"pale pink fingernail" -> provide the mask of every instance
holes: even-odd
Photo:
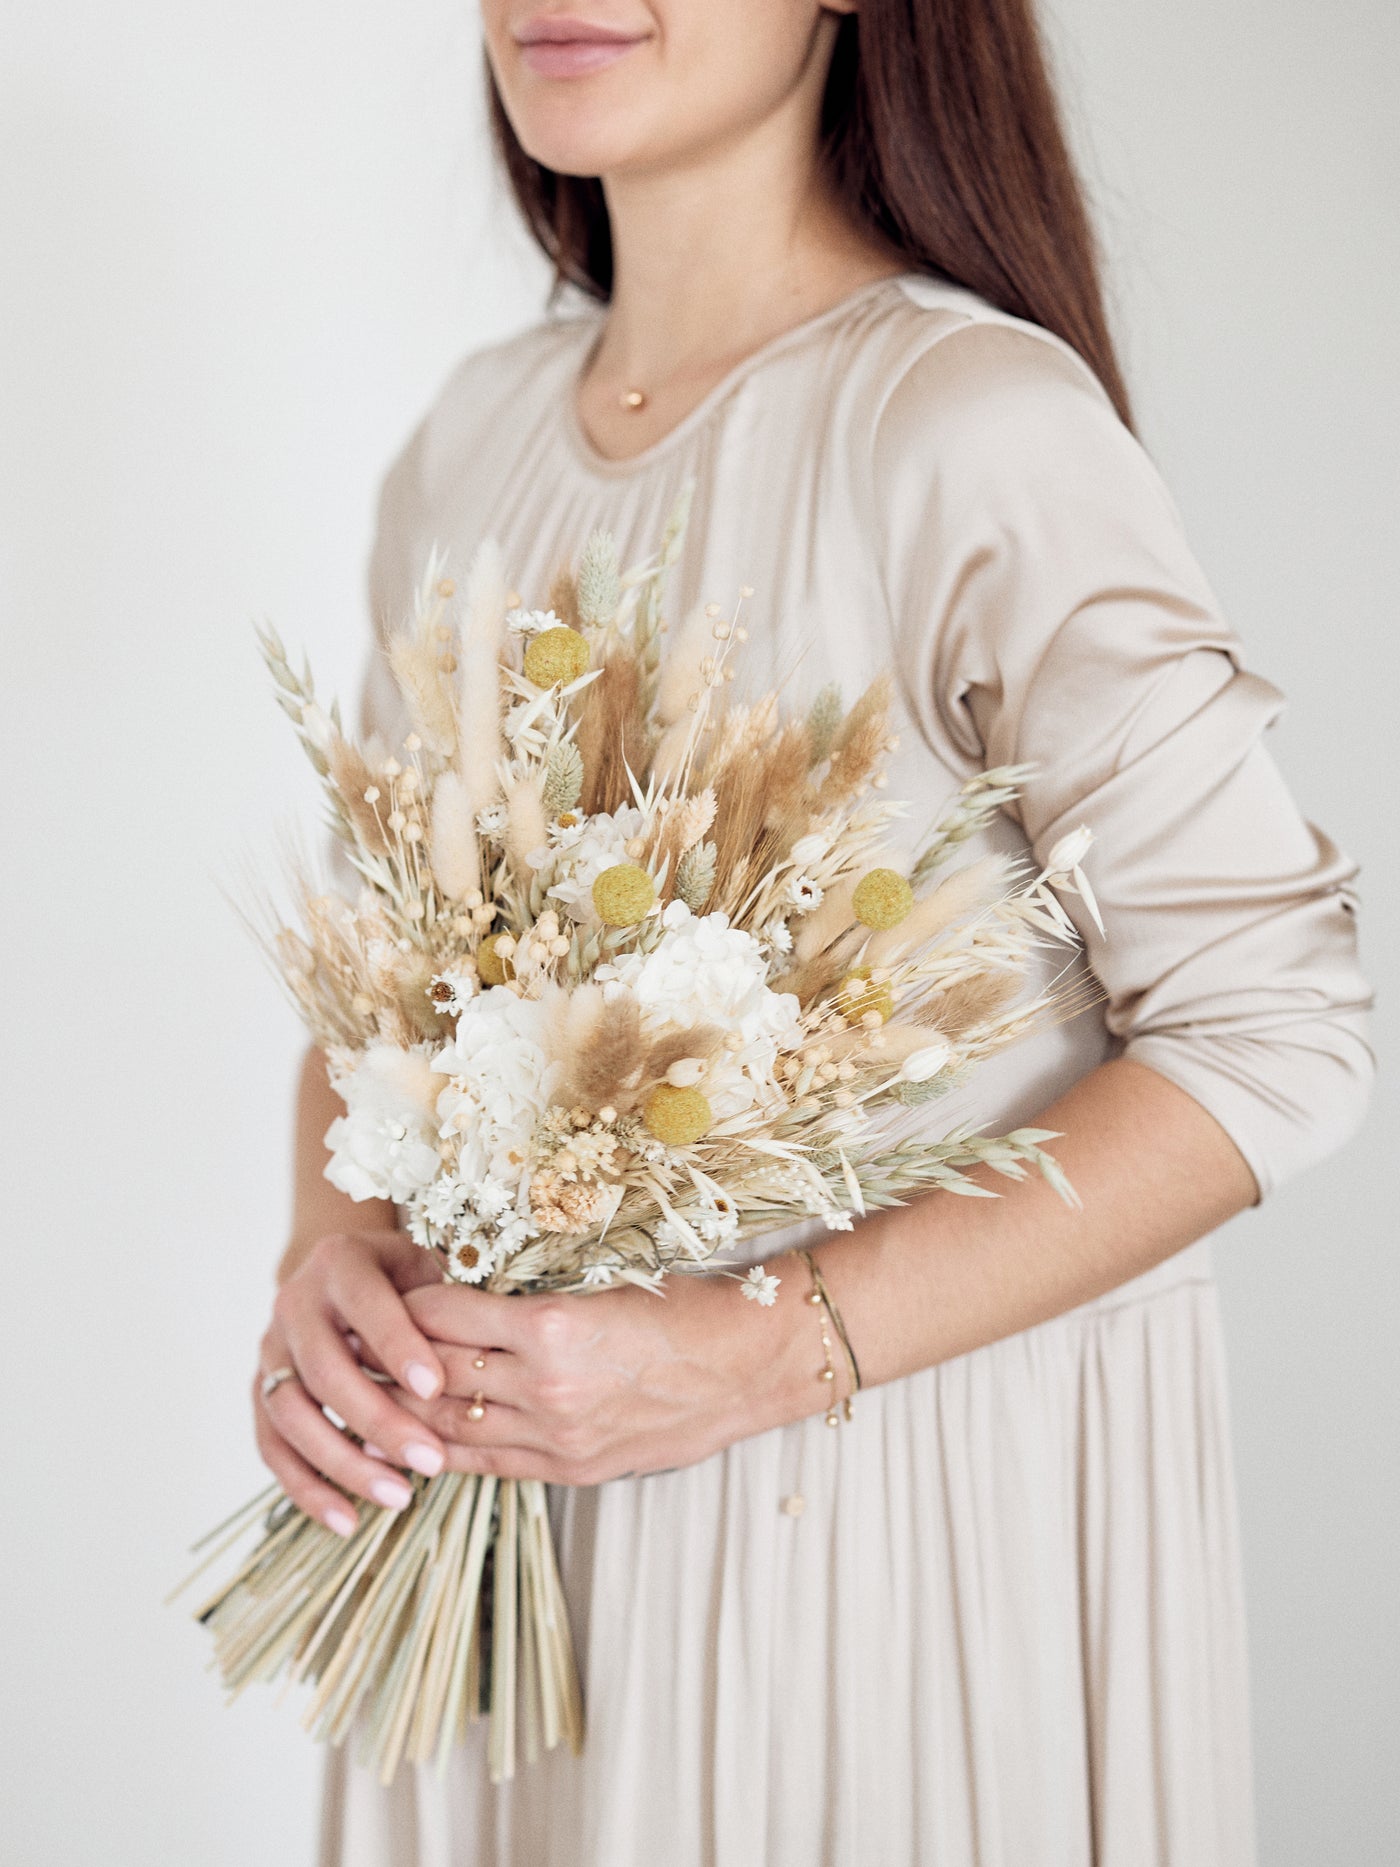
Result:
[[[431,1398],[437,1391],[437,1379],[432,1370],[423,1363],[414,1361],[408,1364],[405,1370],[406,1382],[415,1394],[424,1399]]]
[[[371,1494],[377,1502],[386,1507],[397,1510],[405,1508],[411,1500],[412,1494],[409,1485],[386,1478],[375,1481],[371,1486]]]
[[[443,1455],[436,1449],[423,1443],[413,1442],[403,1448],[402,1462],[425,1476],[435,1476],[443,1467]]]
[[[369,1442],[364,1442],[362,1449],[368,1457],[387,1463],[387,1455],[377,1446]]]
[[[359,1527],[357,1517],[347,1510],[340,1507],[332,1507],[326,1511],[324,1520],[331,1529],[343,1537],[348,1537],[354,1534]]]

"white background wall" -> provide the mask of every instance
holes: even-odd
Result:
[[[362,570],[377,474],[456,356],[536,315],[544,276],[489,180],[471,8],[245,0],[239,7],[3,0],[0,83],[0,602],[4,639],[3,1167],[7,1224],[0,1430],[8,1449],[1,1592],[5,1859],[18,1863],[299,1867],[310,1859],[316,1758],[284,1706],[221,1707],[198,1630],[158,1605],[189,1540],[259,1484],[244,1395],[286,1213],[292,1021],[218,891],[290,814],[312,821],[309,777],[265,690],[248,623],[265,615],[310,649],[327,689],[351,689],[363,645]],[[1397,248],[1397,12],[1388,0],[1058,0],[1065,74],[1106,220],[1145,430],[1254,663],[1291,697],[1273,744],[1307,812],[1362,862],[1364,952],[1381,993],[1381,1045],[1392,1054],[1397,853],[1384,793],[1394,794]],[[1400,1858],[1397,1688],[1397,1263],[1385,1139],[1400,1114],[1388,1079],[1361,1140],[1234,1224],[1223,1252],[1251,1607],[1263,1861],[1270,1867]]]

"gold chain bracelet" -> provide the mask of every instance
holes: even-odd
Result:
[[[805,1260],[812,1278],[812,1287],[806,1301],[823,1312],[819,1320],[825,1364],[818,1377],[829,1387],[830,1398],[825,1416],[826,1424],[831,1427],[839,1426],[843,1413],[847,1422],[853,1418],[852,1399],[861,1386],[858,1366],[843,1321],[826,1284],[809,1249],[799,1246],[796,1253]],[[839,1406],[835,1398],[836,1369],[832,1353],[832,1342],[827,1326],[828,1315],[840,1342],[849,1377],[850,1389]]]

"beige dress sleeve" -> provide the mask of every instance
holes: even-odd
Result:
[[[1260,1196],[1336,1148],[1360,1123],[1376,1061],[1369,1040],[1372,993],[1357,958],[1355,862],[1302,814],[1263,740],[1286,701],[1277,687],[1248,665],[1241,640],[1222,619],[1158,473],[1077,358],[1021,326],[972,323],[930,344],[895,381],[874,425],[872,487],[909,706],[953,768],[1030,761],[1039,768],[1019,800],[1020,822],[1040,861],[1058,836],[1084,822],[1096,835],[1087,866],[1106,924],[1106,939],[1069,897],[1106,998],[1105,1021],[1129,1057],[1156,1069],[1194,1096],[1225,1128],[1252,1169]]]

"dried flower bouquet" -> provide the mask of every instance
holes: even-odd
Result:
[[[1040,872],[1001,855],[958,863],[960,846],[1012,796],[1031,767],[992,768],[964,784],[911,859],[895,852],[881,766],[892,748],[889,683],[880,679],[847,711],[829,688],[802,718],[785,715],[775,695],[731,705],[727,688],[743,612],[696,611],[663,656],[662,590],[683,538],[679,511],[651,560],[624,574],[609,536],[597,532],[539,610],[519,606],[494,546],[478,550],[460,595],[434,558],[408,621],[387,647],[411,727],[401,745],[354,744],[270,631],[261,640],[279,695],[323,784],[333,826],[361,882],[357,899],[321,891],[303,867],[294,876],[301,928],[270,922],[261,934],[346,1106],[327,1134],[329,1178],[353,1198],[389,1198],[447,1278],[500,1291],[585,1290],[716,1268],[737,1238],[811,1218],[848,1229],[854,1216],[934,1188],[986,1196],[966,1170],[980,1164],[1016,1179],[1035,1167],[1070,1204],[1078,1199],[1033,1127],[991,1139],[962,1126],[931,1136],[928,1104],[1025,1032],[1089,1003],[1084,985],[1025,990],[1034,949],[1079,937],[1054,890],[1076,890],[1099,919],[1081,864],[1090,833],[1066,836]],[[215,1635],[217,1666],[231,1691],[281,1675],[313,1684],[306,1725],[334,1743],[361,1725],[365,1755],[388,1782],[401,1759],[442,1759],[484,1710],[493,1779],[558,1742],[582,1743],[581,1698],[541,1484],[450,1474],[414,1482],[415,1502],[402,1513],[359,1504],[360,1530],[343,1540],[272,1489],[228,1523],[210,1561],[264,1518],[257,1547],[198,1613]],[[759,1265],[740,1280],[744,1294],[772,1303],[775,1280]]]

